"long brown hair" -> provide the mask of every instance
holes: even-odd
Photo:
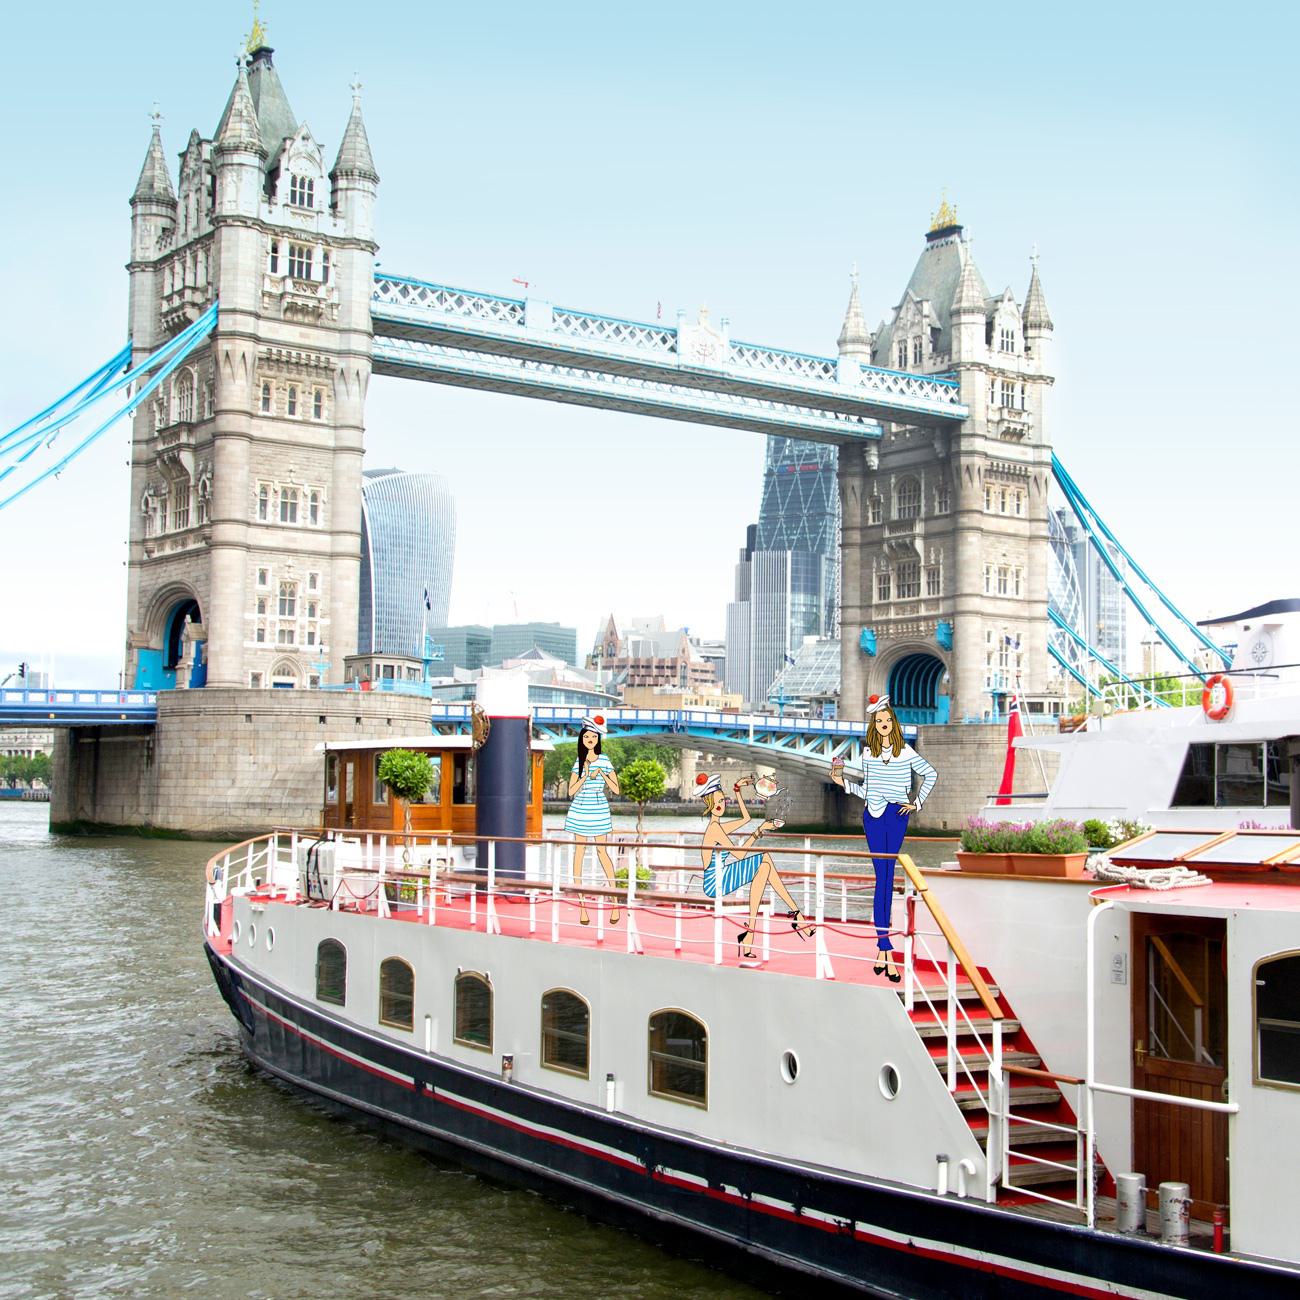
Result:
[[[870,726],[867,737],[868,748],[873,757],[881,757],[883,745],[881,737],[876,725],[876,719],[881,711],[888,712],[893,722],[891,734],[891,747],[893,756],[898,757],[901,753],[905,742],[902,735],[902,731],[895,713],[888,705],[883,705],[874,713],[869,715]]]

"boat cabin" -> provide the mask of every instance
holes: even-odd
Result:
[[[332,741],[324,743],[324,780],[321,825],[328,828],[374,831],[402,831],[404,822],[402,805],[377,777],[382,755],[395,748],[429,755],[435,776],[424,801],[411,803],[411,827],[414,832],[448,832],[458,835],[476,832],[476,759],[470,735],[424,735],[389,739]],[[552,747],[548,740],[532,739],[528,769],[526,826],[529,837],[542,835],[543,754]]]

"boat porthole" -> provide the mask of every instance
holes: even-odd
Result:
[[[878,1080],[881,1093],[888,1100],[892,1100],[898,1095],[900,1084],[898,1072],[894,1065],[887,1063],[881,1067]]]
[[[241,936],[242,927],[240,920],[234,920],[232,927],[232,941],[237,944]]]
[[[248,933],[248,943],[250,947],[255,946],[257,933],[257,928],[255,923],[250,923]]]
[[[269,927],[266,936],[266,947],[268,952],[274,949],[275,942],[275,931],[273,927]]]
[[[785,1083],[792,1084],[796,1081],[799,1071],[799,1061],[797,1055],[792,1050],[786,1050],[782,1055],[780,1065],[781,1075]]]

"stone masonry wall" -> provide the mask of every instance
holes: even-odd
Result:
[[[919,751],[937,770],[937,785],[915,822],[917,829],[958,832],[967,817],[980,811],[1000,784],[1005,755],[1005,731],[1002,727],[967,725],[920,727]],[[798,774],[782,772],[782,782],[791,798],[787,819],[794,824],[822,824],[859,828],[861,823],[862,800],[843,794],[829,782]],[[1018,754],[1014,790],[1018,793],[1046,790],[1056,772],[1058,755],[1043,754],[1046,783],[1033,753],[1024,750]],[[1002,816],[1013,821],[1018,813],[1009,807]]]
[[[55,749],[55,784],[51,813],[51,828],[85,825],[163,830],[202,838],[237,839],[282,825],[317,825],[323,791],[323,758],[315,747],[328,740],[397,738],[428,735],[428,700],[392,694],[206,688],[202,690],[159,692],[156,728],[74,728],[58,733]]]

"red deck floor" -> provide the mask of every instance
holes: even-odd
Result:
[[[548,892],[537,896],[531,930],[528,897],[498,893],[496,910],[501,936],[552,943],[552,907],[559,909],[559,942],[569,946],[627,952],[627,909],[621,907],[619,924],[609,925],[609,903],[588,895],[589,926],[580,926],[577,899],[562,898],[554,905]],[[722,964],[816,979],[816,936],[799,939],[784,909],[769,917],[760,914],[758,927],[753,937],[754,959],[740,959],[737,944],[747,912],[730,908],[722,917]],[[714,913],[696,900],[680,907],[681,948],[676,947],[677,905],[658,901],[638,905],[634,917],[643,955],[672,960],[714,964]],[[838,916],[824,925],[825,945],[836,981],[903,990],[903,983],[891,984],[884,975],[875,975],[876,941],[874,925],[858,920],[840,921]],[[450,902],[440,893],[432,929],[485,930],[488,914],[487,901],[481,894],[473,904],[467,895],[457,894]],[[393,910],[383,923],[428,925],[428,918],[411,906]],[[916,964],[918,982],[941,987],[944,979],[918,957]],[[284,896],[261,889],[248,896],[254,902],[285,905]],[[220,948],[229,952],[230,908],[223,908]],[[897,972],[902,973],[902,935],[893,934]],[[893,912],[896,927],[903,921],[904,909],[900,899]],[[943,940],[929,940],[935,953],[942,952]],[[363,914],[375,918],[373,896]],[[769,932],[768,955],[764,957],[764,929]],[[323,906],[295,899],[291,906]],[[604,911],[603,935],[597,914],[600,909]],[[919,924],[924,910],[918,909]]]

